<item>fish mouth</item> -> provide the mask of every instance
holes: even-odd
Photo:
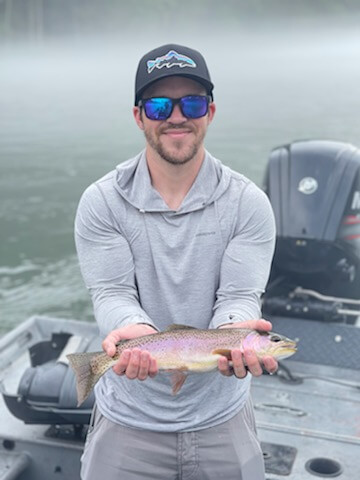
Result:
[[[280,346],[282,347],[280,348],[290,349],[288,350],[296,351],[297,349],[297,343],[293,341],[284,342],[284,344]]]
[[[289,341],[277,346],[275,351],[274,352],[274,356],[277,358],[283,359],[288,357],[292,355],[297,352],[297,345],[295,342]]]

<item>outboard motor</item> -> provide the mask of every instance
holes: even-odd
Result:
[[[310,140],[312,141],[298,141],[275,149],[271,152],[265,177],[264,189],[269,197],[275,214],[277,230],[277,244],[268,289],[264,299],[264,310],[273,314],[342,321],[353,323],[360,314],[360,150],[349,144],[332,141]]]

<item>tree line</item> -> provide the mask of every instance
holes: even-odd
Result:
[[[199,22],[202,24],[231,26],[245,22],[249,19],[260,19],[265,17],[284,18],[291,16],[301,16],[352,15],[360,12],[359,0],[303,0],[299,1],[289,0],[212,0],[53,0],[0,0],[0,38],[38,39],[79,34],[106,33],[117,33],[123,30],[136,32],[143,29],[158,31],[165,28],[171,28],[172,24],[182,25],[186,28],[190,28]]]

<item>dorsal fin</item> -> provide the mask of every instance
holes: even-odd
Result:
[[[193,330],[197,328],[191,326],[179,324],[172,324],[168,326],[165,331],[172,331],[181,329],[182,330],[190,329]]]

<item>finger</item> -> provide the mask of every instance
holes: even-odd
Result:
[[[134,379],[137,378],[139,372],[141,351],[138,349],[133,349],[131,352],[130,359],[128,365],[126,369],[126,377],[130,379]]]
[[[258,319],[256,320],[252,320],[245,322],[242,323],[247,325],[246,326],[244,325],[245,328],[249,328],[262,331],[269,331],[272,329],[272,325],[270,321],[263,319]]]
[[[268,356],[266,357],[264,357],[262,361],[265,369],[268,373],[273,374],[277,371],[278,367],[278,363],[274,357]]]
[[[235,322],[232,324],[226,324],[218,328],[245,328],[263,331],[269,331],[272,329],[272,325],[270,321],[263,319],[254,319],[256,320],[251,320]]]
[[[219,370],[222,375],[229,376],[233,375],[233,369],[230,367],[229,362],[227,358],[223,356],[221,356],[218,361],[218,368]]]
[[[231,354],[234,373],[236,377],[241,379],[246,377],[247,373],[246,366],[245,368],[242,352],[239,350],[232,350]]]
[[[119,329],[121,333],[121,338],[131,339],[134,338],[151,334],[157,333],[157,332],[152,326],[145,324],[135,324],[131,325],[128,325]]]
[[[124,350],[120,356],[119,360],[118,361],[113,367],[113,371],[120,376],[125,374],[126,370],[127,369],[131,354],[131,350]]]
[[[156,376],[158,372],[157,361],[152,357],[150,357],[149,375],[152,378]]]
[[[116,352],[116,344],[118,340],[114,334],[112,333],[110,333],[104,340],[102,343],[102,347],[108,356],[114,356]]]
[[[252,350],[245,350],[244,352],[244,356],[245,362],[248,368],[252,375],[256,376],[260,376],[263,372],[261,365],[254,351]]]
[[[142,381],[146,379],[148,377],[150,362],[150,355],[148,352],[144,351],[140,353],[140,363],[137,378]]]
[[[110,356],[114,356],[116,352],[116,345],[120,340],[127,339],[135,338],[141,336],[153,334],[157,332],[156,329],[149,325],[145,324],[135,324],[133,325],[128,325],[124,327],[114,330],[108,334],[102,343],[102,347],[105,352]]]
[[[269,321],[264,319],[260,319],[258,320],[257,321],[257,325],[256,329],[261,330],[267,331],[271,331],[272,329],[272,323]]]

